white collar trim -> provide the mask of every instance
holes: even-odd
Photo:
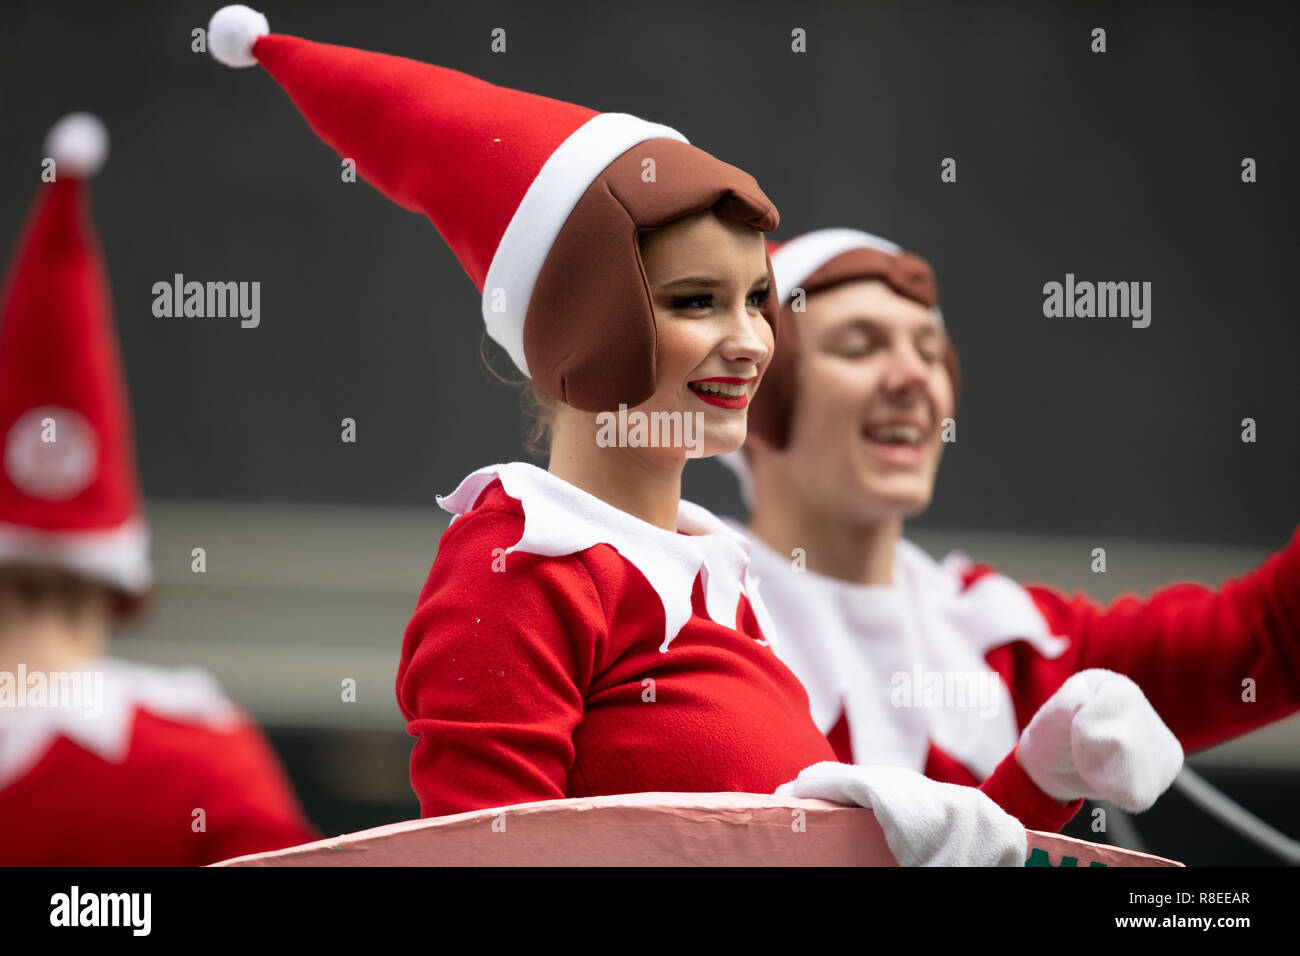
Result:
[[[746,594],[768,644],[775,630],[749,575],[750,542],[708,511],[686,500],[680,501],[676,533],[648,523],[531,464],[515,462],[484,467],[468,475],[451,494],[437,497],[440,507],[458,517],[470,510],[485,487],[499,478],[506,494],[522,503],[526,522],[521,539],[506,549],[556,557],[577,553],[604,542],[640,570],[660,598],[665,614],[665,634],[659,650],[664,653],[691,616],[691,596],[695,581],[703,569],[707,613],[713,621],[735,630],[740,596]]]
[[[892,586],[859,585],[809,571],[796,573],[788,559],[754,537],[752,551],[766,597],[782,625],[793,630],[782,638],[777,651],[808,689],[814,720],[827,733],[842,712],[847,712],[856,760],[896,764],[922,770],[931,741],[971,768],[987,776],[1017,740],[1014,705],[1006,685],[987,664],[984,656],[993,648],[1023,639],[1046,658],[1057,658],[1068,646],[1068,640],[1052,634],[1029,594],[1019,584],[1000,574],[989,574],[963,590],[960,576],[970,561],[958,552],[939,563],[907,539],[897,541]],[[894,706],[889,695],[894,675],[907,674],[910,679],[923,673],[986,674],[995,679],[996,713],[972,720],[966,708]]]
[[[88,662],[75,673],[86,676],[85,686],[97,686],[98,703],[92,709],[85,706],[0,707],[0,789],[36,764],[60,735],[111,763],[124,763],[129,753],[136,709],[143,709],[162,717],[191,722],[201,722],[217,728],[227,728],[241,721],[241,711],[226,698],[213,676],[198,668],[165,669],[108,657]]]

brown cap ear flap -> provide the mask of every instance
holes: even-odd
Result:
[[[620,155],[588,188],[561,229],[539,273],[525,319],[523,342],[531,377],[542,390],[583,411],[602,411],[640,404],[653,394],[657,383],[657,337],[652,300],[640,255],[639,232],[665,226],[692,213],[713,209],[717,215],[746,223],[763,232],[774,228],[779,220],[775,208],[749,175],[690,145],[671,140],[649,140]],[[655,179],[643,180],[644,160],[654,159]],[[775,304],[763,312],[775,327]]]
[[[779,334],[779,317],[780,311],[778,290],[776,289],[774,273],[769,252],[765,252],[765,259],[767,271],[769,278],[769,294],[761,311],[772,329],[774,338],[774,348]],[[773,358],[775,361],[775,352]]]
[[[632,407],[648,399],[655,391],[657,338],[650,295],[641,264],[636,224],[602,178],[597,180],[575,207],[542,266],[524,324],[524,348],[532,378],[543,391],[582,411],[615,410],[620,402]]]
[[[795,372],[797,342],[794,313],[788,305],[779,309],[773,326],[776,345],[772,359],[756,391],[749,407],[747,430],[751,434],[756,434],[776,448],[784,448],[788,443],[792,409],[796,391]],[[778,300],[774,294],[768,304]]]
[[[953,397],[953,412],[955,413],[959,403],[962,384],[960,366],[953,342],[947,339],[944,360],[945,367],[949,375],[951,381]]]

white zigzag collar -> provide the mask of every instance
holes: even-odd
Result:
[[[115,658],[105,657],[85,662],[75,673],[92,676],[99,687],[93,713],[83,706],[33,706],[0,708],[0,789],[30,769],[61,736],[112,763],[122,763],[129,753],[136,709],[144,709],[161,717],[203,723],[216,728],[230,727],[242,720],[240,710],[228,700],[212,676],[200,668],[165,669]]]
[[[679,504],[677,534],[646,522],[527,462],[514,462],[483,467],[467,476],[451,494],[437,497],[440,507],[457,517],[469,511],[490,482],[499,478],[507,495],[521,501],[526,521],[521,539],[506,549],[556,557],[580,552],[600,543],[608,544],[642,572],[662,602],[665,614],[665,635],[660,651],[664,653],[691,616],[691,596],[695,580],[703,568],[707,613],[712,620],[734,630],[740,596],[746,594],[768,644],[776,630],[761,603],[749,574],[750,543],[707,510],[684,499]]]

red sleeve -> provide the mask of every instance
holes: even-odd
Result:
[[[1104,609],[1080,593],[1071,598],[1044,586],[1027,587],[1054,634],[1068,637],[1071,645],[1061,657],[1048,661],[1023,641],[993,649],[986,660],[1005,677],[1015,702],[1019,726],[1023,728],[1036,710],[1072,673],[1089,668],[1105,668],[1127,675],[1136,682],[1188,753],[1214,745],[1300,711],[1300,535],[1298,531],[1287,545],[1250,574],[1227,582],[1217,591],[1199,584],[1181,583],[1157,591],[1147,600],[1125,595]],[[1255,681],[1255,701],[1243,700],[1243,680]]]
[[[1082,797],[1064,805],[1042,791],[1027,774],[1016,758],[1016,751],[1014,747],[979,788],[1005,811],[1020,820],[1026,828],[1048,832],[1057,832],[1070,821],[1082,806]]]
[[[205,810],[206,832],[201,835],[200,863],[204,865],[238,856],[281,849],[320,839],[322,835],[306,818],[274,750],[256,725],[248,722],[232,733],[214,733],[214,739],[194,756],[203,762],[194,771],[198,786],[195,805]]]
[[[397,695],[411,734],[417,738],[411,757],[411,780],[425,817],[564,797],[575,756],[573,740],[605,629],[604,614],[589,571],[579,556],[547,557],[523,552],[503,553],[522,536],[523,511],[481,506],[458,518],[445,533],[415,613],[407,629],[397,679]]]

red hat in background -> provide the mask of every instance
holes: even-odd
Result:
[[[215,59],[234,68],[261,64],[288,94],[314,131],[342,156],[355,161],[357,174],[404,208],[427,214],[482,294],[482,312],[488,332],[521,370],[549,393],[585,411],[639,404],[654,392],[655,328],[637,245],[638,233],[707,208],[766,232],[777,225],[777,212],[751,176],[692,146],[676,130],[626,114],[604,112],[493,84],[454,70],[409,59],[270,33],[266,17],[244,5],[220,8],[208,26],[208,46]],[[645,158],[654,158],[656,176],[642,180]]]
[[[99,118],[80,112],[64,118],[49,133],[45,146],[48,184],[41,187],[10,266],[0,313],[0,563],[49,564],[102,583],[127,598],[142,598],[152,584],[147,531],[140,504],[129,406],[112,316],[111,298],[102,253],[89,214],[88,181],[107,156],[108,134]]]

